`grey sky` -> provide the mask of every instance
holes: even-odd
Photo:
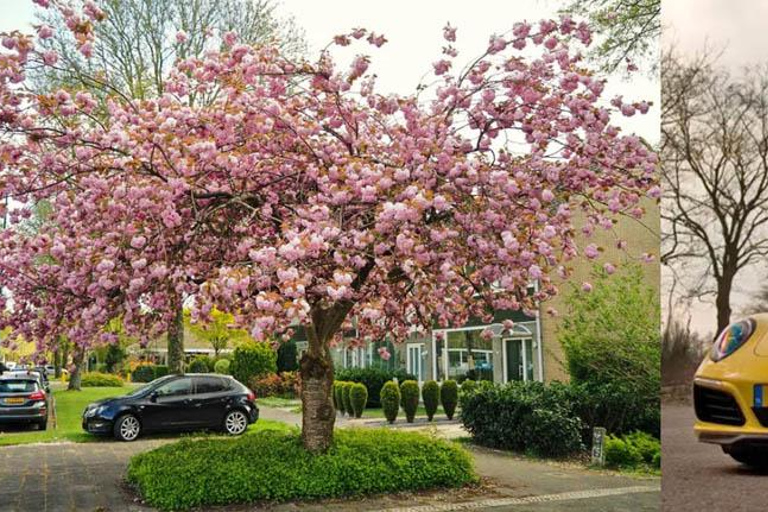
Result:
[[[684,55],[694,56],[706,49],[720,55],[719,63],[735,75],[747,67],[768,62],[768,0],[674,0],[663,2],[662,16],[664,25],[662,40],[664,48],[672,45]],[[732,300],[735,317],[749,301],[751,294],[768,275],[768,267],[760,265],[743,270],[738,276]],[[716,326],[716,310],[713,303],[695,302],[692,306],[692,325],[701,333],[712,333]]]

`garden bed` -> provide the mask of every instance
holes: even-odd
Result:
[[[229,440],[185,440],[134,456],[129,466],[128,478],[148,504],[165,510],[228,504],[333,498],[419,490],[442,487],[460,487],[477,481],[471,456],[457,444],[413,433],[379,429],[346,429],[336,431],[334,444],[327,454],[314,456],[303,449],[298,432],[264,431]]]

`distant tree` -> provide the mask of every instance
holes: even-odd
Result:
[[[591,53],[606,71],[615,71],[629,61],[643,61],[649,63],[652,71],[658,70],[658,60],[659,40],[661,32],[661,0],[568,0],[565,12],[587,18],[600,39]]]
[[[246,331],[235,327],[235,320],[233,315],[214,308],[211,313],[211,320],[208,322],[192,322],[189,310],[184,310],[184,322],[195,336],[210,343],[211,347],[213,348],[215,357],[218,357],[220,352],[228,347],[230,342],[246,341],[250,339]]]
[[[731,296],[736,277],[748,266],[761,263],[768,254],[768,70],[758,69],[736,79],[714,65],[707,56],[686,61],[671,51],[665,54],[662,66],[662,120],[661,171],[663,195],[662,208],[662,262],[677,268],[680,275],[684,275],[688,295],[701,298],[714,295],[717,311],[716,335],[730,323],[732,311]]]

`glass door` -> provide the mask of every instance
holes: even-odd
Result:
[[[424,381],[424,343],[411,343],[407,345],[407,371],[416,377],[419,383]]]
[[[505,382],[520,380],[526,381],[534,379],[533,374],[534,368],[532,342],[532,338],[522,338],[518,339],[508,339],[504,340],[505,361]]]

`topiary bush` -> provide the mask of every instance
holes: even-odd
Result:
[[[361,418],[368,398],[368,391],[364,384],[360,383],[352,383],[350,390],[350,401],[355,418]]]
[[[155,379],[155,365],[149,364],[143,364],[136,367],[133,371],[131,375],[131,381],[139,383],[146,383],[150,382]]]
[[[455,380],[448,380],[444,381],[440,389],[440,396],[443,409],[448,419],[452,421],[458,402],[458,386]]]
[[[214,372],[218,374],[229,374],[230,365],[230,361],[227,359],[219,359],[214,365]]]
[[[428,380],[423,384],[421,392],[422,394],[422,399],[429,422],[432,421],[438,407],[440,399],[440,389],[438,383],[433,380]]]
[[[154,379],[159,378],[167,375],[170,373],[169,368],[167,365],[156,365],[154,368]]]
[[[345,411],[343,404],[342,389],[342,381],[334,381],[332,389],[334,406],[337,411],[344,415]]]
[[[124,383],[122,379],[117,375],[99,372],[89,372],[83,374],[81,378],[81,386],[86,387],[122,387]]]
[[[344,382],[342,386],[342,399],[344,406],[345,412],[351,417],[354,413],[351,402],[350,395],[351,389],[354,383],[352,382]]]
[[[401,406],[406,416],[406,420],[411,423],[413,422],[419,405],[419,390],[418,383],[414,380],[406,380],[400,384],[401,402]]]
[[[342,369],[336,372],[336,378],[341,381],[359,382],[365,385],[369,393],[367,408],[378,408],[382,407],[380,399],[380,391],[386,382],[393,380],[395,377],[400,382],[407,380],[414,380],[417,378],[403,370],[386,370],[378,368],[349,368],[347,369]]]
[[[480,383],[472,393],[463,393],[461,399],[461,421],[476,443],[485,446],[545,456],[566,456],[583,450],[581,420],[573,412],[568,401],[567,388],[561,385],[546,385],[540,382],[518,382],[501,385],[485,382]]]
[[[276,363],[276,353],[268,343],[260,342],[245,342],[236,347],[233,353],[233,358],[230,364],[230,372],[233,377],[242,383],[248,384],[252,379],[264,376],[272,373],[276,373],[277,368]]]
[[[388,381],[383,386],[380,392],[381,405],[383,409],[385,417],[390,424],[396,420],[400,406],[401,399],[400,390],[397,384],[393,381]]]
[[[476,387],[476,381],[471,379],[467,379],[462,382],[460,389],[461,393],[464,394],[471,393]]]
[[[303,449],[298,431],[282,432],[274,430],[259,431],[226,441],[215,439],[187,439],[136,455],[130,461],[127,477],[148,504],[163,510],[208,509],[217,506],[360,496],[447,487],[460,487],[477,481],[471,456],[457,444],[415,433],[380,429],[337,429],[333,445],[325,455],[314,455]]]
[[[209,373],[209,367],[207,361],[200,358],[195,358],[189,365],[187,369],[188,373]]]

